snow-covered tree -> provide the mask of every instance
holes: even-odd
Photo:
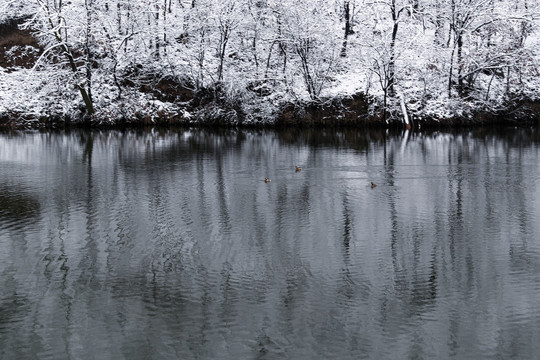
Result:
[[[0,6],[0,16],[10,13],[31,17],[26,26],[34,31],[45,50],[36,68],[52,70],[56,83],[68,83],[88,115],[108,106],[120,95],[123,101],[137,94],[151,100],[160,81],[164,79],[196,93],[228,91],[236,96],[253,96],[253,103],[273,93],[275,99],[320,101],[335,89],[365,89],[388,114],[394,115],[403,108],[396,100],[403,96],[412,111],[420,112],[432,103],[451,107],[452,102],[467,102],[473,106],[490,107],[513,98],[538,96],[539,31],[540,3],[528,0],[196,0],[34,0],[27,2],[9,0]]]
[[[42,0],[36,0],[39,7],[32,19],[27,24],[37,30],[37,34],[46,47],[42,57],[48,56],[51,63],[61,67],[68,67],[72,73],[69,81],[80,93],[85,105],[87,113],[91,115],[94,111],[92,96],[92,68],[93,52],[92,48],[94,40],[92,33],[93,22],[95,17],[95,6],[92,0],[82,0],[65,3],[61,0],[48,1]]]

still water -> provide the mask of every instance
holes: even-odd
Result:
[[[540,131],[528,129],[417,134],[356,131],[212,131],[187,129],[170,131],[121,131],[56,133],[22,132],[0,134],[0,359],[494,359],[539,359],[540,351]]]

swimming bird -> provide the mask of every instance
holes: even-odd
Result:
[[[295,171],[298,172],[302,170],[302,168],[298,166],[295,166]]]
[[[373,182],[371,182],[371,188],[375,188],[377,185]]]
[[[264,180],[266,184],[267,183],[271,181],[270,179],[266,177]]]

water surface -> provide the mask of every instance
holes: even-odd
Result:
[[[448,359],[537,358],[540,350],[540,131],[528,129],[508,129],[499,132],[483,130],[425,134],[317,130],[272,132],[183,130],[169,131],[20,132],[0,134],[0,359],[13,359]]]

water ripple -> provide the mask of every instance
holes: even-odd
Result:
[[[540,350],[534,336],[540,324],[540,244],[538,174],[538,143],[529,140],[513,147],[513,140],[498,135],[450,134],[417,135],[407,138],[383,134],[385,141],[366,141],[367,134],[339,135],[337,146],[327,134],[319,145],[304,141],[310,133],[287,134],[226,131],[219,133],[192,130],[176,134],[158,131],[33,134],[18,138],[1,137],[0,190],[0,358],[86,358],[88,353],[101,358],[224,358],[362,359],[366,358],[534,358]],[[304,168],[295,173],[295,164]]]

